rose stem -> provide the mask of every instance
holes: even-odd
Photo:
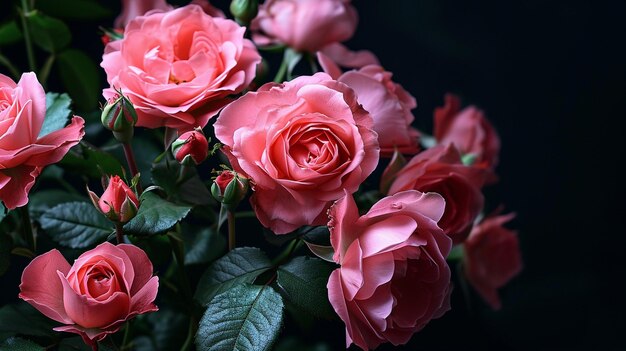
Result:
[[[134,177],[139,173],[134,154],[132,147],[129,143],[122,143],[126,159],[130,170],[132,175],[132,177]],[[139,181],[138,181],[136,186],[138,194],[139,195],[141,195],[142,191],[141,185]]]
[[[285,55],[282,61],[278,71],[273,81],[277,83],[282,83],[288,67],[288,63],[286,57],[288,55]]]
[[[115,223],[116,234],[117,244],[120,244],[124,242],[123,235],[123,224],[118,222]]]
[[[24,37],[26,46],[28,63],[29,63],[29,67],[31,71],[36,71],[36,66],[30,34],[28,26],[26,19],[27,14],[29,14],[30,10],[26,0],[21,0],[22,6],[22,10],[20,14],[23,30]]]
[[[228,210],[227,210],[228,232],[228,241],[229,251],[233,250],[235,247],[235,217],[232,211]]]
[[[21,216],[22,222],[22,227],[23,236],[29,248],[34,253],[36,249],[35,244],[34,238],[28,206],[27,204],[19,208]]]

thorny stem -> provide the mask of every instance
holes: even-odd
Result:
[[[129,143],[122,143],[124,151],[125,156],[127,160],[128,165],[131,172],[132,177],[134,177],[139,173],[133,150],[131,144]],[[137,189],[138,195],[141,195],[142,191],[141,185],[140,182],[137,182]]]
[[[123,235],[123,224],[118,222],[115,223],[116,235],[116,239],[118,244],[120,244],[124,242]]]
[[[229,251],[233,250],[235,247],[236,242],[235,223],[235,217],[232,211],[228,210],[227,210],[228,232],[228,243]]]
[[[35,252],[35,244],[31,221],[28,207],[28,203],[26,205],[19,208],[21,216],[22,222],[22,229],[23,237],[27,244],[29,249]]]
[[[26,0],[21,0],[22,8],[20,15],[23,29],[23,33],[25,41],[27,53],[27,57],[29,65],[30,71],[36,71],[36,65],[30,34],[26,18],[30,11],[30,8]]]

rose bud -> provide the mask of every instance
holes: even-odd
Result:
[[[126,223],[136,215],[140,203],[134,191],[118,176],[116,175],[110,178],[108,186],[100,198],[94,193],[92,191],[88,190],[89,195],[95,207],[111,221],[121,223]]]
[[[249,179],[231,170],[225,170],[218,175],[211,187],[211,192],[214,198],[224,204],[231,208],[235,208],[246,195],[249,188]]]
[[[189,165],[193,163],[197,165],[203,162],[208,156],[209,151],[208,146],[208,142],[200,127],[184,133],[178,137],[178,139],[173,142],[171,148],[173,154],[178,162],[182,164]]]
[[[258,12],[258,0],[232,0],[230,6],[230,11],[235,18],[238,23],[243,24],[248,24],[254,18],[255,18]]]
[[[512,213],[507,215],[489,216],[474,227],[464,244],[464,271],[469,282],[479,294],[495,311],[502,307],[497,290],[503,286],[520,272],[522,268],[522,263],[517,233],[502,226],[516,216]]]
[[[133,138],[134,126],[137,121],[137,115],[132,103],[121,93],[113,98],[109,99],[102,111],[101,117],[101,121],[104,127],[112,131],[115,138],[119,141],[123,143],[129,142]]]

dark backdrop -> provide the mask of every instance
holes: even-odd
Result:
[[[499,131],[503,145],[498,173],[501,179],[499,184],[487,190],[489,200],[519,214],[510,226],[519,230],[525,270],[502,291],[503,309],[492,313],[474,294],[471,309],[466,307],[458,288],[453,297],[453,310],[441,319],[434,321],[414,337],[404,350],[532,350],[579,349],[626,350],[626,321],[621,282],[624,278],[624,188],[618,170],[624,160],[625,79],[624,28],[626,10],[624,1],[511,1],[419,0],[370,1],[353,0],[361,19],[356,35],[347,44],[353,49],[368,49],[376,53],[387,70],[417,99],[416,126],[426,131],[432,130],[432,109],[442,104],[444,92],[453,92],[482,108]],[[94,23],[73,23],[75,45],[89,50],[98,63],[102,48]],[[341,350],[343,330],[340,322],[334,322],[308,339],[323,339]],[[119,11],[119,0],[107,0],[107,4]],[[228,0],[216,1],[217,6],[227,10]],[[97,24],[111,26],[112,17]],[[6,287],[13,297],[16,287]]]

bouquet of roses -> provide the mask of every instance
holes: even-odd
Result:
[[[0,49],[24,43],[30,72],[25,73],[1,50],[0,62],[6,70],[0,81],[0,275],[19,268],[19,299],[0,307],[0,346],[36,350],[46,348],[229,350],[268,350],[285,334],[284,319],[305,320],[342,320],[347,344],[371,350],[383,343],[405,344],[432,320],[444,316],[450,307],[452,273],[458,274],[494,309],[501,307],[497,291],[521,270],[518,238],[503,225],[515,216],[486,209],[483,188],[498,181],[495,172],[500,146],[498,135],[481,110],[473,106],[462,107],[460,99],[450,93],[435,111],[432,136],[413,128],[416,99],[396,82],[371,51],[351,51],[343,43],[355,33],[358,15],[350,0],[232,0],[228,14],[202,0],[175,8],[162,0],[125,1],[112,29],[101,28],[104,45],[100,66],[107,75],[100,110],[94,106],[100,93],[97,68],[83,51],[71,47],[71,32],[53,7],[21,0],[14,17],[0,26]],[[96,16],[109,10],[93,0],[83,0],[76,16]],[[46,92],[48,78],[56,79],[68,93]],[[71,106],[83,116],[72,115]]]

